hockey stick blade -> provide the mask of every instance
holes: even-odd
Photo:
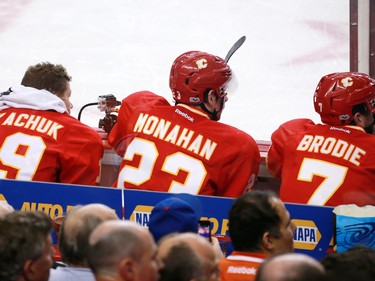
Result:
[[[246,40],[246,36],[242,36],[241,38],[237,40],[228,52],[225,58],[225,61],[228,62],[232,55],[236,52],[238,48],[240,48],[245,41]]]

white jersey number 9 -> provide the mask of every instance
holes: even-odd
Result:
[[[41,159],[46,148],[46,146],[42,138],[38,136],[33,136],[22,133],[16,133],[7,137],[6,137],[0,149],[0,160],[3,165],[10,167],[18,171],[15,179],[22,180],[32,180],[38,168]],[[0,169],[0,178],[7,178],[8,171]]]

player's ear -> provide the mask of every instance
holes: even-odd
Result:
[[[364,117],[361,113],[358,112],[353,115],[353,120],[357,126],[363,127]]]
[[[262,244],[264,249],[268,252],[272,252],[272,251],[274,247],[273,243],[274,241],[274,237],[269,233],[271,232],[265,232],[263,235],[262,240]]]
[[[124,280],[134,280],[136,276],[135,262],[132,260],[128,258],[127,258],[125,259],[124,259],[120,262],[118,267],[119,269],[119,274],[123,279]]]
[[[214,90],[210,90],[207,95],[207,103],[211,106],[215,106],[217,99],[218,98],[217,95]]]
[[[211,100],[216,101],[217,99],[217,95],[215,91],[214,90],[210,90],[209,95],[211,99]]]
[[[26,280],[32,280],[36,279],[36,277],[38,273],[36,269],[34,260],[30,259],[24,263],[23,270],[23,274]]]

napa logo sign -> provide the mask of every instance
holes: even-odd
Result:
[[[292,221],[296,224],[297,228],[294,234],[294,246],[296,249],[307,250],[314,250],[319,242],[322,236],[314,221],[310,220],[303,220],[295,219]]]
[[[145,227],[148,227],[149,220],[151,212],[154,207],[154,206],[141,205],[137,205],[133,211],[130,217],[130,220],[135,222]]]

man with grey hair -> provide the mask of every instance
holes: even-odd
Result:
[[[304,254],[296,253],[289,253],[271,257],[261,264],[260,268],[258,269],[255,281],[319,281],[324,280],[324,268],[320,262],[309,256]]]
[[[88,263],[94,274],[97,281],[157,281],[159,278],[159,270],[164,266],[157,256],[157,247],[149,230],[132,221],[122,221],[107,221],[99,225],[90,236],[88,254]]]
[[[49,281],[78,280],[96,280],[89,267],[87,261],[87,254],[89,241],[89,237],[93,230],[101,223],[108,220],[118,220],[118,217],[113,209],[103,204],[97,203],[90,204],[77,206],[70,210],[63,222],[59,233],[58,244],[62,259],[62,261],[68,266],[64,267],[58,267],[55,269],[51,269],[50,277]]]
[[[160,281],[189,281],[194,280],[219,281],[219,270],[218,261],[215,255],[214,249],[207,239],[195,233],[176,233],[170,234],[161,239],[159,245],[159,250],[158,255],[164,264],[164,268],[161,271],[161,276]]]

